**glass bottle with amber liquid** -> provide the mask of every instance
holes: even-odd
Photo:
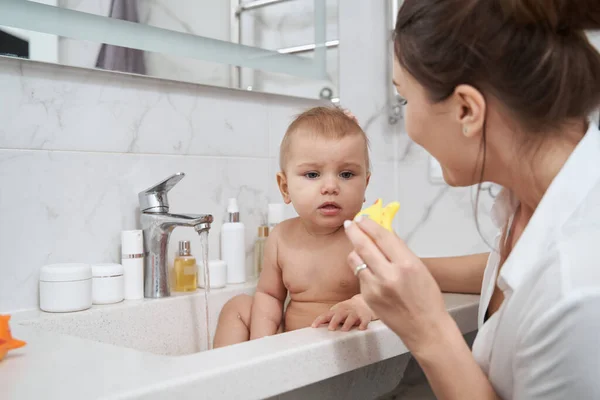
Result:
[[[262,272],[264,253],[264,248],[269,232],[269,228],[266,226],[258,226],[258,236],[254,248],[254,274],[256,279],[260,278],[260,273]]]
[[[197,290],[197,268],[196,259],[191,254],[191,247],[189,241],[179,241],[179,253],[174,261],[174,273],[175,281],[174,290],[178,292],[191,292]]]

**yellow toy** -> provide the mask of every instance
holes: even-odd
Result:
[[[366,216],[368,217],[392,233],[392,221],[400,206],[399,202],[392,202],[384,207],[381,205],[383,204],[381,199],[377,199],[377,201],[372,205],[360,211],[356,216]]]

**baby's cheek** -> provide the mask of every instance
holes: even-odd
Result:
[[[352,183],[350,187],[348,187],[348,191],[349,197],[346,198],[348,204],[349,202],[353,209],[356,208],[356,213],[361,210],[364,202],[366,190],[367,187],[365,183],[357,179],[356,181]]]

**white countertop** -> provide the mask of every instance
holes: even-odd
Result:
[[[309,328],[224,348],[182,356],[162,356],[61,334],[40,332],[32,327],[11,323],[12,333],[17,338],[28,342],[24,348],[10,352],[0,364],[0,398],[5,399],[150,399],[167,398],[188,399],[265,398],[319,381],[383,360],[406,353],[406,347],[382,322],[376,321],[370,324],[367,331],[330,332],[325,328],[314,329]],[[474,295],[444,294],[447,307],[463,333],[475,331],[479,297]]]

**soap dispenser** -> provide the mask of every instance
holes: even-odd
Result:
[[[246,272],[245,261],[246,257],[245,246],[245,229],[244,225],[240,220],[238,204],[235,198],[228,199],[227,218],[221,229],[221,259],[224,260],[227,266],[227,284],[236,284],[246,282]]]
[[[191,247],[189,241],[179,241],[179,252],[174,261],[175,291],[180,292],[188,292],[195,291],[197,287],[197,270],[196,259],[191,254]]]

